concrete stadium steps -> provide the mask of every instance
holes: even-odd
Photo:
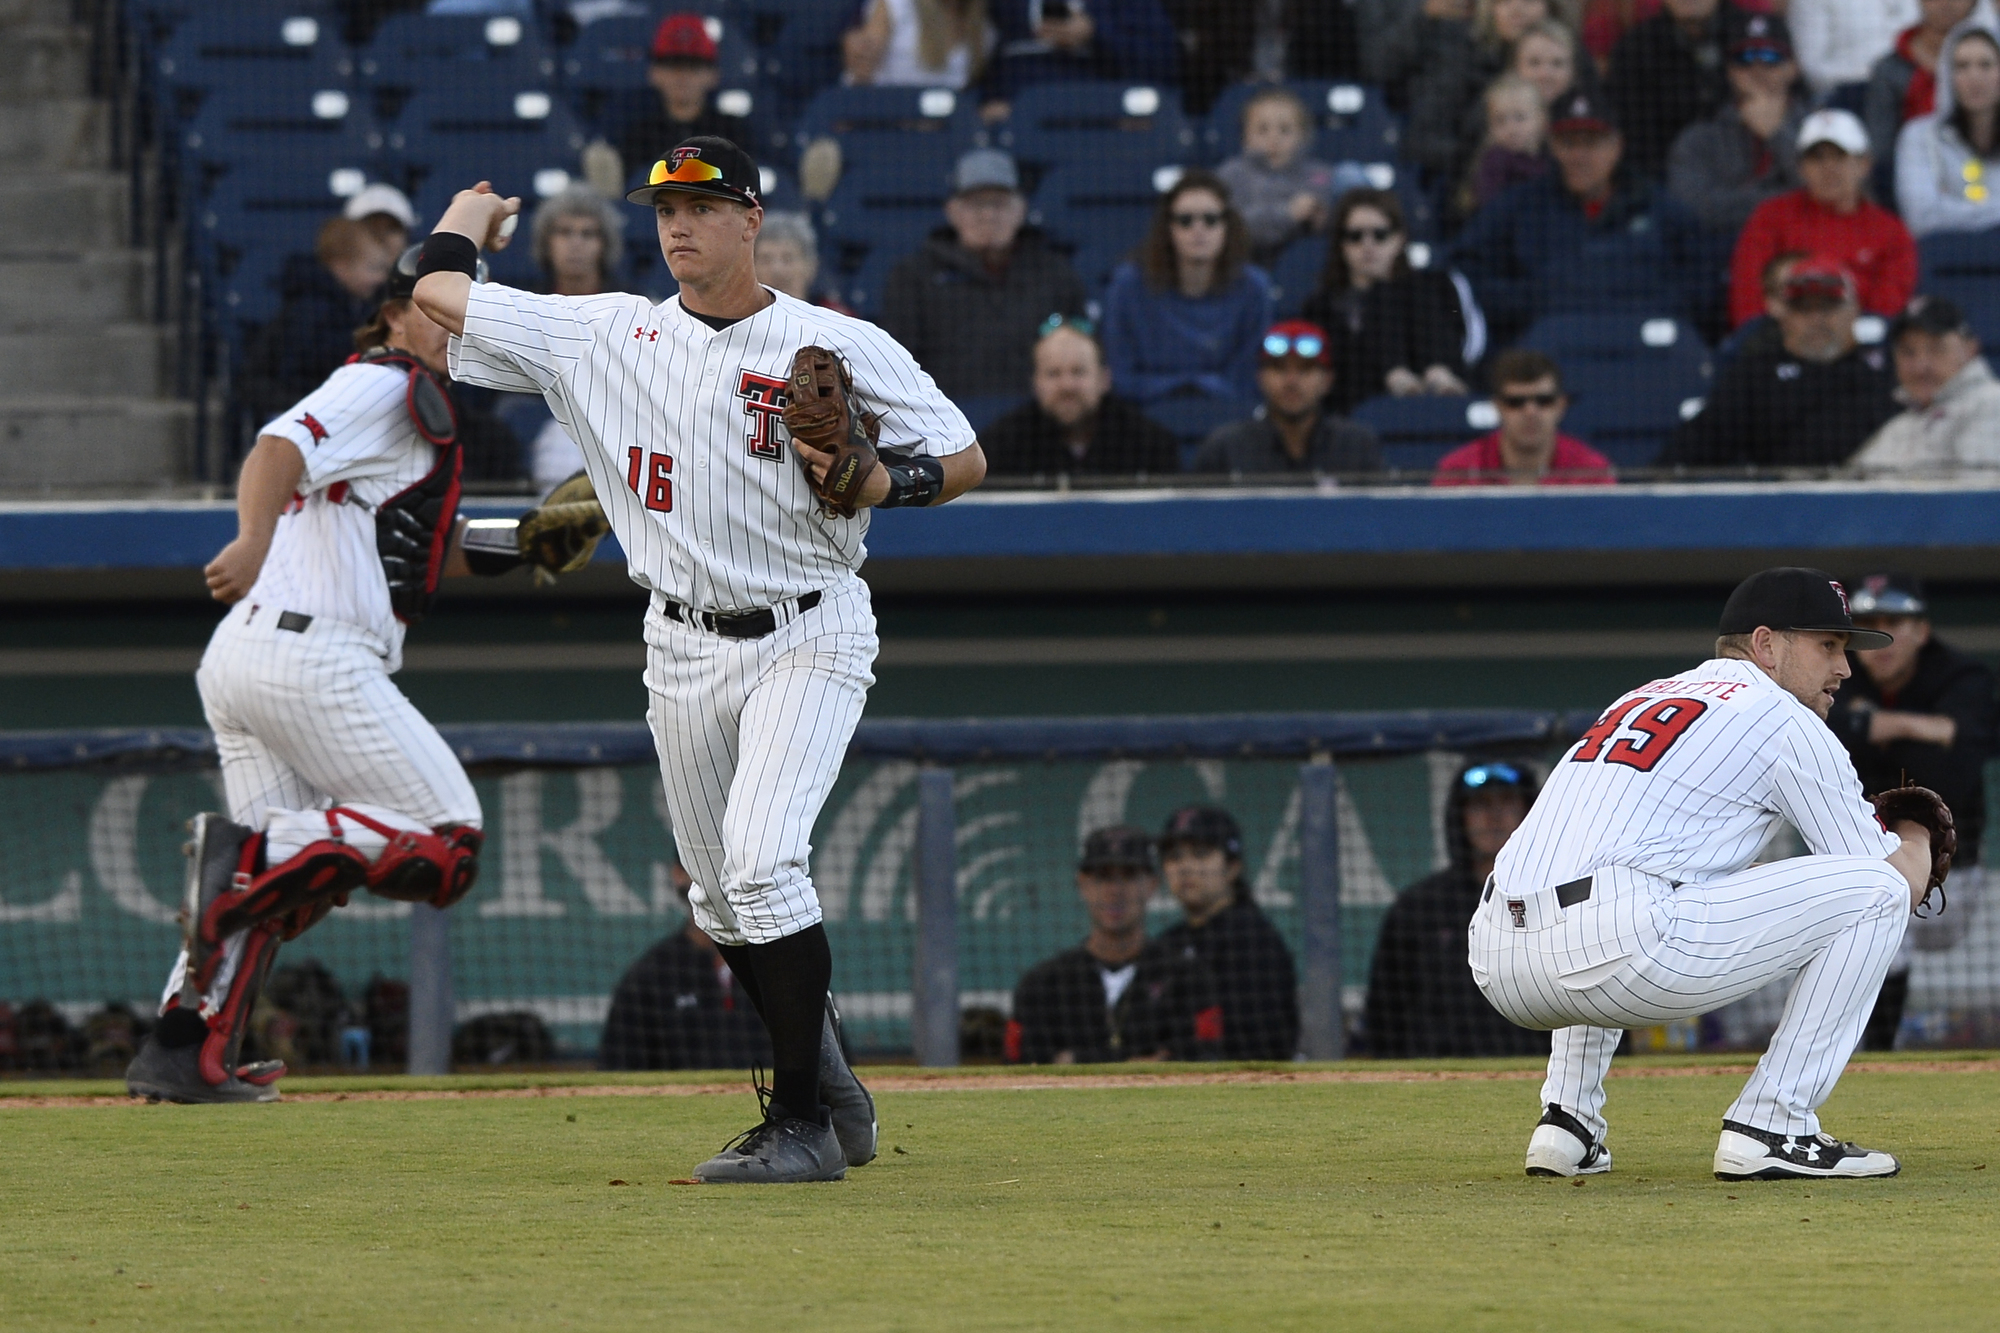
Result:
[[[22,104],[0,103],[0,165],[11,173],[24,168],[67,170],[100,168],[107,164],[109,117],[104,105],[84,97],[54,97]]]
[[[64,22],[49,22],[32,13],[12,21],[0,16],[0,101],[22,104],[50,97],[71,97],[87,91],[90,50],[88,33]]]
[[[0,334],[0,402],[13,401],[56,391],[66,395],[156,398],[165,388],[163,332],[148,324],[111,324],[94,331],[41,329],[35,332]]]
[[[128,185],[123,177],[109,172],[34,172],[14,175],[0,184],[0,243],[8,253],[73,254],[125,245]]]
[[[27,398],[0,397],[0,491],[13,493],[156,489],[188,474],[193,446],[193,404],[170,400],[104,397]]]
[[[71,255],[11,258],[0,252],[0,335],[20,333],[99,332],[109,326],[137,322],[142,316],[148,261],[132,251],[113,250]]]

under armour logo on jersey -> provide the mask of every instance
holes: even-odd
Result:
[[[745,400],[743,411],[751,417],[754,426],[747,437],[750,456],[768,460],[781,460],[783,455],[773,427],[788,402],[786,379],[762,374],[744,368],[740,373],[737,395]]]
[[[328,438],[330,432],[310,413],[306,413],[300,418],[296,419],[298,424],[305,426],[309,433],[314,444],[324,441]]]
[[[641,341],[656,342],[660,332],[656,329],[642,328],[636,328],[633,335],[634,341]]]

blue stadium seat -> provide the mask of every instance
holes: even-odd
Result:
[[[921,244],[920,240],[907,245],[883,244],[871,249],[857,268],[849,273],[828,269],[823,244],[821,278],[859,316],[873,320],[880,315],[887,280],[898,263]]]
[[[800,145],[825,136],[840,141],[845,161],[866,156],[899,154],[920,137],[940,139],[951,143],[954,155],[972,146],[979,125],[972,95],[941,88],[893,87],[850,87],[837,85],[823,90],[809,103],[797,122],[796,138]]]
[[[944,224],[943,209],[949,190],[951,145],[922,140],[901,161],[868,159],[848,164],[839,185],[820,211],[821,256],[830,281],[845,282],[834,276],[858,273],[864,262],[883,254],[899,256],[917,249],[932,230]]]
[[[2000,273],[1962,273],[1941,274],[1925,288],[1928,292],[1950,299],[1963,310],[1982,344],[1989,348],[2000,348]]]
[[[1624,469],[1652,467],[1680,423],[1698,413],[1713,381],[1698,375],[1661,373],[1584,379],[1576,383],[1565,383],[1574,402],[1562,425],[1563,432],[1582,439]]]
[[[1039,164],[1186,161],[1196,149],[1196,135],[1183,116],[1178,89],[1108,81],[1036,83],[1020,90],[1000,138],[1021,160]]]
[[[193,9],[160,47],[152,66],[163,86],[212,90],[243,79],[296,80],[322,86],[343,84],[354,74],[354,58],[340,37],[339,20],[308,3],[295,5],[247,4],[202,5]]]
[[[394,127],[387,132],[388,148],[415,164],[433,165],[444,157],[462,161],[475,149],[487,151],[508,143],[523,144],[541,156],[558,147],[567,152],[567,160],[547,163],[575,172],[586,137],[572,113],[550,92],[538,87],[517,87],[497,81],[487,85],[446,90],[423,90],[411,99]]]
[[[1143,237],[1161,195],[1178,180],[1183,170],[1172,158],[1157,162],[1135,158],[1062,165],[1050,170],[1032,196],[1032,217],[1051,235],[1086,249],[1100,248],[1121,254],[1131,249]]]
[[[661,13],[644,16],[609,17],[584,25],[558,59],[566,87],[600,90],[647,89],[651,44]],[[739,10],[712,2],[688,6],[704,14],[706,28],[718,47],[717,61],[724,88],[758,80],[761,74],[760,64],[747,23]]]
[[[1249,417],[1257,407],[1256,401],[1229,398],[1175,397],[1152,401],[1144,405],[1146,415],[1172,433],[1185,444],[1197,443],[1220,427]]]
[[[436,92],[503,85],[514,88],[552,87],[558,73],[555,58],[534,26],[512,17],[440,16],[400,13],[386,19],[357,59],[357,77],[369,87],[400,93],[421,89]]]
[[[1361,84],[1318,80],[1294,80],[1284,84],[1305,103],[1314,120],[1312,155],[1326,161],[1396,161],[1399,149],[1400,129],[1377,88]],[[1246,83],[1231,86],[1216,100],[1203,129],[1203,140],[1209,156],[1219,162],[1240,152],[1242,109],[1253,96],[1269,85]]]
[[[1710,352],[1690,323],[1665,315],[1611,313],[1549,315],[1537,321],[1522,338],[1520,345],[1549,354],[1563,369],[1566,381],[1588,376],[1705,378],[1709,372]]]
[[[1406,471],[1431,469],[1451,450],[1498,427],[1498,413],[1490,401],[1485,399],[1424,396],[1402,398],[1383,396],[1364,401],[1351,413],[1351,419],[1372,428],[1380,439],[1385,467]]]
[[[1023,404],[1027,396],[1023,393],[974,396],[953,400],[976,432],[983,430],[994,421]]]
[[[1279,314],[1286,318],[1296,317],[1305,301],[1317,288],[1327,260],[1328,239],[1319,235],[1307,235],[1290,242],[1268,269]]]
[[[259,79],[219,87],[211,93],[177,139],[183,166],[200,169],[205,179],[239,169],[238,164],[248,159],[294,161],[311,170],[330,170],[336,166],[369,167],[385,145],[361,98],[345,87],[321,87],[303,79],[272,83]]]

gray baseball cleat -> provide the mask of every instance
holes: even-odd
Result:
[[[1865,1178],[1894,1176],[1900,1172],[1900,1162],[1890,1153],[1866,1149],[1822,1133],[1808,1136],[1782,1135],[1725,1119],[1714,1159],[1714,1173],[1719,1180],[1738,1182],[1757,1180]]]
[[[1612,1167],[1611,1154],[1576,1118],[1558,1106],[1550,1105],[1533,1133],[1526,1157],[1526,1175],[1545,1177],[1569,1177],[1609,1172]]]
[[[805,1119],[793,1116],[776,1102],[765,1103],[765,1118],[694,1170],[693,1179],[705,1183],[783,1184],[842,1180],[847,1166],[827,1108],[821,1107],[819,1119]]]
[[[819,1073],[820,1098],[831,1109],[833,1129],[839,1140],[847,1167],[859,1167],[873,1160],[877,1153],[877,1121],[872,1097],[850,1068],[843,1053],[838,1013],[830,995],[827,1000]]]
[[[280,1096],[274,1080],[286,1071],[280,1061],[264,1061],[242,1066],[218,1085],[207,1082],[200,1073],[201,1044],[168,1048],[149,1035],[125,1073],[129,1094],[135,1098],[184,1104],[276,1102]]]

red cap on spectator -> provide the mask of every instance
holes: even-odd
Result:
[[[650,56],[654,61],[675,60],[696,60],[713,64],[718,59],[717,44],[708,34],[703,16],[692,13],[676,13],[663,18],[655,31]]]
[[[1827,255],[1815,255],[1795,263],[1787,274],[1783,290],[1784,298],[1788,303],[1804,299],[1830,299],[1843,303],[1858,300],[1856,280],[1839,260]]]
[[[1331,365],[1332,359],[1326,333],[1316,324],[1303,320],[1283,320],[1270,326],[1261,343],[1262,358],[1268,361],[1294,356]]]

